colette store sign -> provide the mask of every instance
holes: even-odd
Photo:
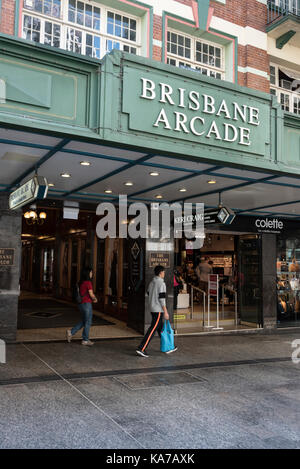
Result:
[[[269,120],[269,105],[264,101],[240,92],[235,92],[223,86],[221,80],[215,80],[215,84],[207,83],[197,75],[198,80],[184,79],[174,74],[165,75],[156,71],[150,73],[128,66],[124,70],[123,112],[129,113],[129,128],[167,137],[183,139],[209,145],[263,155],[267,152],[265,147],[269,142],[269,131],[265,125]]]
[[[260,232],[281,233],[284,227],[284,222],[276,218],[266,218],[262,219],[256,219],[255,222],[255,226],[259,232]]]

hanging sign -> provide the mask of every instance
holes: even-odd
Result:
[[[37,199],[42,199],[46,198],[48,191],[48,184],[46,178],[39,176],[34,176],[34,177],[21,186],[16,190],[10,194],[9,199],[9,209],[13,210],[17,209]]]
[[[230,209],[226,207],[220,207],[222,208],[213,209],[209,209],[204,211],[204,225],[213,224],[221,224],[228,225],[232,223],[235,217],[235,216],[234,212]]]

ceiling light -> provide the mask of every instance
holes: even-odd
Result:
[[[112,190],[105,190],[105,193],[110,194],[112,193]]]
[[[150,172],[149,174],[152,176],[159,176],[159,173],[157,172]]]
[[[207,183],[210,184],[214,184],[218,181],[214,180],[208,180]]]
[[[47,215],[45,212],[40,212],[39,216],[41,220],[42,219],[46,219]]]
[[[24,218],[29,219],[30,217],[30,212],[28,211],[24,214]]]
[[[157,199],[161,199],[164,197],[161,195],[156,195],[155,198]]]
[[[65,178],[69,178],[72,176],[68,173],[61,173],[61,177]]]
[[[123,183],[127,186],[133,186],[133,183],[131,182],[130,182]]]
[[[80,165],[85,166],[89,166],[92,164],[90,162],[86,161],[82,161],[81,160]]]
[[[182,188],[178,191],[183,192],[185,192],[188,191],[184,188]]]
[[[54,187],[55,186],[54,183],[49,183],[48,186],[50,187]]]

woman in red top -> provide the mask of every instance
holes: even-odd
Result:
[[[90,346],[94,344],[89,339],[89,333],[92,322],[92,303],[97,303],[97,299],[93,292],[93,288],[91,280],[93,276],[93,270],[87,266],[83,271],[80,283],[80,294],[82,298],[81,304],[79,304],[79,308],[82,314],[82,321],[72,328],[72,330],[68,329],[66,333],[68,342],[70,343],[73,335],[75,335],[79,330],[83,328],[82,341],[82,345],[86,345]]]

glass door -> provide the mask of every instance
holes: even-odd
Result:
[[[259,235],[240,235],[238,242],[238,291],[239,301],[240,323],[243,325],[262,327],[262,302],[261,287],[262,283],[261,272],[261,241]]]

